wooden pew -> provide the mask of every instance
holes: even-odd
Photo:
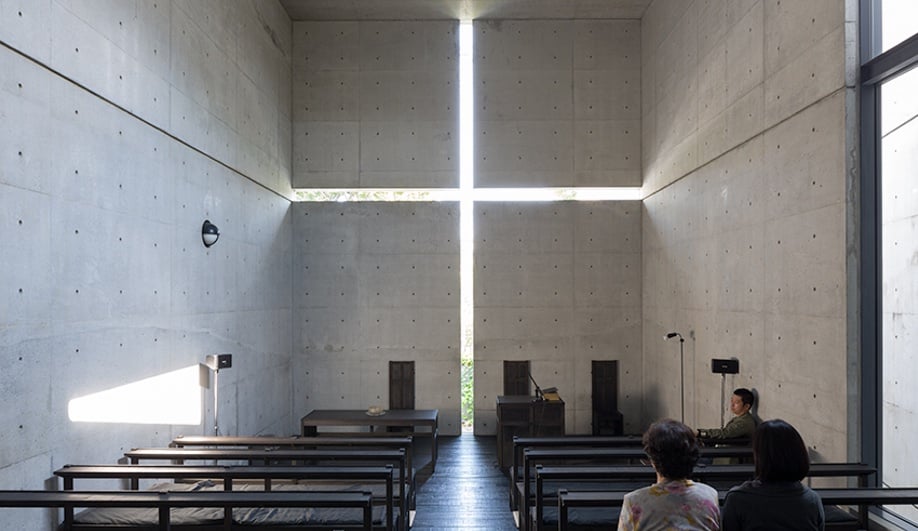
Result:
[[[263,480],[265,492],[271,491],[273,481],[288,480],[330,480],[351,481],[363,487],[365,482],[379,482],[384,485],[385,493],[382,497],[374,494],[374,500],[384,502],[386,510],[385,522],[387,531],[395,530],[394,513],[394,468],[390,465],[374,467],[282,466],[202,466],[180,465],[66,465],[53,473],[63,479],[63,490],[75,491],[75,479],[126,479],[133,487],[142,479],[196,480],[205,479],[222,481],[225,492],[233,490],[234,481]],[[65,509],[65,520],[72,521],[72,508]],[[231,511],[228,507],[224,517],[227,522],[231,519]],[[407,514],[402,513],[402,519],[407,518]]]
[[[408,481],[408,476],[406,454],[405,450],[331,450],[285,449],[201,448],[135,448],[124,453],[125,457],[129,459],[131,464],[138,464],[142,461],[173,461],[179,463],[189,460],[202,461],[247,461],[249,465],[258,464],[266,465],[296,462],[335,461],[361,461],[388,464],[399,467],[399,479],[404,482]]]
[[[335,461],[346,461],[377,464],[391,464],[398,467],[399,495],[400,513],[407,516],[403,519],[404,526],[408,526],[409,500],[413,507],[414,493],[414,473],[408,468],[405,449],[391,450],[366,449],[338,450],[287,449],[260,448],[249,449],[235,448],[199,448],[136,448],[124,453],[132,464],[138,464],[142,461],[168,461],[179,463],[189,460],[206,461],[248,461],[250,466],[255,463],[267,466],[279,463],[301,463]],[[133,483],[132,488],[138,488]]]
[[[860,529],[867,529],[869,516],[868,511],[868,506],[910,504],[918,504],[918,488],[887,488],[877,487],[873,488],[863,487],[855,488],[834,488],[814,489],[821,497],[824,505],[858,505],[858,524]]]
[[[598,448],[621,447],[643,447],[643,436],[638,434],[618,436],[600,436],[574,435],[550,437],[536,437],[514,436],[513,439],[511,479],[511,508],[516,508],[512,499],[514,490],[513,485],[518,480],[519,468],[522,461],[523,449],[528,448],[572,448],[583,447]],[[751,446],[751,439],[746,438],[724,439],[699,438],[699,443],[704,447],[730,446],[747,447]]]
[[[516,510],[518,506],[518,499],[516,495],[516,485],[521,475],[521,466],[524,448],[570,448],[587,447],[594,448],[627,447],[642,446],[642,435],[610,436],[599,436],[571,435],[572,436],[536,437],[514,436],[512,450],[512,466],[510,473],[509,503],[512,510]]]
[[[413,436],[388,436],[369,439],[364,437],[350,437],[344,434],[334,437],[310,436],[225,436],[221,435],[207,436],[177,436],[170,442],[169,447],[184,448],[212,447],[217,448],[247,448],[324,449],[335,448],[404,449],[406,457],[406,466],[411,483],[409,491],[411,495],[408,501],[411,509],[415,508],[415,474],[413,462]]]
[[[279,437],[269,436],[185,436],[179,435],[170,442],[169,447],[180,448],[192,447],[249,448],[271,448],[314,449],[332,447],[338,447],[349,448],[353,447],[377,449],[404,449],[406,453],[407,466],[412,468],[413,442],[413,437],[409,436],[401,437],[378,437],[370,439],[363,437],[323,437],[285,436]]]
[[[543,522],[544,508],[557,500],[557,493],[561,490],[571,491],[576,489],[593,491],[608,490],[622,490],[621,481],[633,480],[642,482],[644,487],[656,481],[656,473],[651,466],[622,465],[618,466],[547,466],[537,465],[536,470],[535,493],[530,517],[532,524]],[[813,463],[806,477],[857,477],[858,487],[866,487],[869,477],[876,474],[877,468],[859,463]],[[754,465],[747,464],[696,466],[691,478],[706,483],[718,480],[726,480],[736,484],[753,478],[755,473]],[[547,489],[545,484],[553,484],[553,490]]]
[[[609,448],[538,448],[524,449],[523,454],[522,471],[523,475],[522,480],[515,485],[517,500],[517,504],[519,508],[518,517],[521,531],[529,531],[528,527],[530,510],[532,506],[534,479],[534,467],[539,464],[551,464],[559,462],[572,461],[588,462],[593,464],[646,459],[646,455],[641,447],[613,447]],[[752,449],[748,447],[703,447],[700,456],[710,458],[739,457],[748,457],[752,455]]]
[[[518,509],[518,492],[516,485],[520,480],[524,449],[543,448],[596,448],[643,447],[643,435],[605,436],[575,436],[539,437],[528,437],[514,436],[513,440],[511,477],[509,493],[509,502],[512,510]],[[704,448],[725,447],[736,447],[745,448],[750,446],[750,440],[746,438],[740,439],[726,439],[722,440],[708,439],[700,440]],[[751,459],[751,453],[742,449],[740,457]]]
[[[431,437],[431,474],[435,471],[438,457],[439,413],[437,409],[391,409],[379,415],[368,415],[368,411],[339,409],[320,409],[311,411],[300,419],[301,434],[305,436],[319,436],[376,437],[380,434],[388,436],[387,432],[374,432],[375,427],[397,427],[411,429],[408,434],[418,437]],[[350,428],[359,428],[368,427],[370,431],[330,432],[318,432],[319,427]]]
[[[918,504],[918,488],[879,488],[857,487],[855,488],[821,488],[813,489],[822,499],[824,506],[837,505],[855,505],[859,506],[858,521],[860,528],[867,529],[868,514],[866,508],[870,506],[883,505]],[[576,492],[562,491],[558,495],[559,531],[569,531],[569,516],[570,509],[578,507],[588,507],[611,508],[621,507],[626,491],[580,491]],[[722,489],[718,494],[722,504],[727,491]]]
[[[393,447],[400,448],[413,442],[413,436],[382,436],[371,438],[343,434],[338,437],[312,436],[226,436],[222,435],[210,436],[193,436],[179,435],[172,440],[169,447],[196,447],[200,446],[211,447],[281,447],[304,448],[323,446],[354,446]]]
[[[729,446],[747,446],[751,447],[752,443],[752,439],[747,437],[721,439],[702,437],[697,438],[697,440],[702,447]]]
[[[323,437],[287,436],[278,437],[272,436],[183,436],[179,435],[170,442],[169,447],[180,448],[196,447],[243,448],[270,448],[313,449],[333,447],[383,449],[404,449],[406,454],[406,465],[409,470],[413,470],[413,440],[412,436],[402,437],[379,437],[371,439],[360,437],[335,437],[331,438]]]
[[[355,529],[372,531],[372,495],[366,492],[263,492],[241,491],[175,492],[131,491],[57,491],[1,490],[0,495],[0,507],[13,508],[62,508],[72,513],[77,508],[101,507],[106,508],[154,508],[158,510],[158,530],[167,531],[173,528],[170,519],[170,509],[206,507],[227,508],[245,507],[330,508],[353,508],[362,510],[362,524]],[[62,528],[69,531],[80,529],[71,521],[65,521]],[[224,523],[224,529],[230,530],[231,526]]]

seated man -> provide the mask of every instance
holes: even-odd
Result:
[[[730,406],[731,412],[735,415],[723,428],[705,429],[697,429],[698,437],[705,439],[714,439],[719,440],[724,439],[751,438],[755,431],[757,424],[756,420],[750,412],[755,400],[753,393],[745,388],[739,388],[733,391]]]

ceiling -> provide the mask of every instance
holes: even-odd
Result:
[[[652,0],[279,0],[293,21],[312,20],[432,20],[455,19],[461,20],[484,19],[640,19]]]

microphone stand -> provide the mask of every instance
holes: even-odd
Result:
[[[684,380],[684,346],[685,338],[678,332],[672,332],[664,335],[664,340],[668,340],[678,336],[680,343],[680,393],[681,415],[681,422],[685,422]]]
[[[532,382],[535,388],[536,399],[538,400],[542,400],[543,398],[543,394],[541,389],[537,383],[532,376],[530,372],[526,372]]]
[[[680,334],[679,338],[680,342],[680,389],[681,412],[681,423],[685,421],[684,381],[684,338]]]
[[[215,436],[219,435],[218,418],[218,381],[219,369],[214,369],[214,393],[213,391],[214,398],[214,434]]]

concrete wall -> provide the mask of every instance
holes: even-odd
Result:
[[[883,293],[883,391],[883,479],[885,484],[900,486],[909,484],[913,477],[913,462],[909,450],[918,429],[918,399],[909,382],[909,376],[915,373],[915,331],[918,314],[918,273],[916,225],[918,218],[918,200],[915,193],[914,178],[918,157],[918,106],[912,96],[918,88],[918,70],[911,71],[882,85],[882,173]],[[918,515],[916,509],[905,507],[902,514],[914,520]]]
[[[0,2],[0,120],[4,125],[0,137],[0,249],[0,390],[3,430],[0,434],[0,487],[41,489],[49,486],[52,471],[65,463],[113,463],[131,446],[162,445],[179,433],[208,433],[213,427],[211,390],[199,390],[206,412],[197,426],[75,423],[67,418],[71,399],[202,362],[207,353],[233,352],[234,368],[220,373],[220,427],[224,433],[296,432],[290,393],[292,227],[288,217],[289,136],[283,124],[289,121],[289,21],[274,2],[48,1]],[[49,511],[3,511],[3,527],[11,529],[50,529]],[[208,251],[201,243],[200,229],[206,217],[221,227],[221,240]]]
[[[839,0],[800,2],[697,0],[693,2],[656,0],[642,18],[643,156],[644,186],[649,195],[644,204],[643,241],[644,392],[659,399],[645,401],[644,421],[679,414],[678,345],[662,342],[664,332],[679,331],[686,335],[686,422],[701,427],[720,425],[721,377],[710,372],[710,359],[737,357],[741,374],[727,378],[726,389],[747,386],[759,392],[761,418],[781,417],[798,426],[817,458],[847,459],[848,272],[846,268],[848,204],[847,140],[845,4]]]
[[[0,353],[5,365],[0,395],[22,406],[6,409],[0,443],[0,484],[38,487],[64,462],[114,460],[126,446],[164,443],[173,433],[206,431],[209,421],[185,430],[172,426],[74,425],[66,419],[66,403],[75,396],[198,362],[209,352],[234,352],[234,368],[221,376],[221,424],[225,432],[254,433],[295,431],[295,418],[313,407],[355,407],[387,402],[385,361],[412,359],[418,362],[418,407],[441,408],[443,433],[459,431],[458,208],[448,204],[298,205],[288,212],[289,187],[455,187],[458,180],[456,22],[297,23],[293,27],[276,2],[0,0],[3,122],[20,126],[5,130],[0,178],[3,257],[0,285]],[[634,204],[484,205],[476,213],[479,254],[476,287],[479,433],[489,432],[502,359],[531,359],[539,383],[558,386],[568,405],[568,432],[588,432],[588,360],[621,358],[626,429],[635,430],[660,415],[676,416],[679,407],[678,344],[661,341],[668,330],[686,334],[687,422],[708,427],[719,422],[720,379],[709,371],[710,357],[739,357],[742,373],[726,382],[759,390],[762,417],[781,416],[798,425],[818,456],[846,459],[848,319],[846,117],[844,4],[840,1],[655,0],[641,21],[489,21],[476,23],[478,186],[644,186],[649,196],[638,220]],[[206,216],[222,227],[222,240],[209,251],[200,246],[198,229]],[[42,525],[25,516],[10,525],[26,530]]]
[[[619,407],[624,415],[626,432],[639,429],[641,393],[641,310],[640,201],[615,202],[486,203],[475,206],[475,434],[496,434],[496,396],[503,394],[503,360],[529,360],[533,378],[543,387],[557,387],[565,405],[566,433],[592,434],[591,360],[619,360]]]
[[[517,21],[485,20],[474,24],[475,57],[474,61],[476,186],[488,187],[591,186],[640,186],[641,117],[640,112],[640,22],[636,20],[527,20]]]
[[[638,21],[556,21],[488,21],[475,23],[476,186],[638,186],[640,182],[640,25]],[[304,187],[458,187],[458,47],[456,22],[421,22],[307,22],[294,25],[294,185]],[[639,205],[626,202],[606,205],[521,207],[526,216],[497,216],[507,227],[491,224],[500,209],[489,204],[490,218],[481,218],[483,235],[491,244],[478,248],[475,261],[498,267],[543,267],[547,258],[563,266],[560,270],[514,280],[528,297],[482,298],[476,290],[476,315],[522,313],[535,318],[532,325],[496,329],[476,317],[476,433],[494,433],[494,403],[501,379],[493,367],[503,359],[534,359],[535,371],[556,382],[568,404],[569,431],[590,432],[589,373],[591,359],[627,359],[622,372],[635,370],[640,349]],[[373,278],[359,281],[337,275],[322,283],[322,298],[310,287],[322,262],[336,270],[339,262],[358,271],[379,261],[377,246],[352,245],[350,238],[363,243],[362,231],[383,229],[365,224],[363,207],[355,206],[344,215],[360,213],[355,221],[333,217],[335,227],[321,227],[314,211],[308,220],[296,214],[299,245],[306,264],[319,260],[308,272],[298,266],[296,298],[303,332],[299,345],[310,364],[309,381],[341,380],[328,391],[314,384],[296,392],[298,402],[320,407],[364,407],[377,401],[387,404],[385,361],[391,359],[437,360],[437,364],[419,368],[418,384],[430,381],[438,391],[436,401],[457,421],[448,428],[458,430],[459,390],[442,392],[458,384],[458,318],[428,339],[439,351],[410,353],[411,334],[404,333],[393,343],[365,331],[353,337],[352,331],[382,303],[370,295]],[[458,275],[458,215],[437,221],[429,247],[405,253],[451,257],[451,275]],[[519,230],[530,231],[533,223],[562,240],[538,249],[518,245]],[[407,293],[414,281],[409,277],[384,285],[415,313],[414,304]],[[579,362],[559,379],[553,378],[558,352],[549,343],[560,349],[562,358]],[[561,298],[537,299],[545,281],[565,291]],[[479,268],[475,282],[510,285]],[[439,301],[453,314],[459,310],[457,283],[449,301]],[[344,320],[325,320],[329,306],[348,315]],[[550,316],[563,322],[552,331],[538,330]],[[372,211],[403,213],[403,207],[372,205]],[[331,246],[301,243],[302,231]],[[631,403],[625,419],[637,422],[638,407]],[[574,237],[581,230],[595,236],[596,244]],[[495,342],[514,343],[513,353],[496,347]],[[442,230],[454,234],[452,239],[437,236]],[[614,281],[601,280],[602,274],[614,274]],[[560,217],[544,212],[562,210]],[[306,213],[320,206],[301,207]],[[344,229],[349,237],[336,237]]]
[[[290,195],[291,127],[290,57],[291,49],[290,22],[279,3],[250,1],[232,2],[179,0],[167,1],[88,0],[84,1],[43,0],[32,2],[4,1],[3,42],[162,130],[283,195]]]
[[[502,394],[502,360],[530,360],[534,378],[543,386],[557,386],[566,403],[566,426],[568,433],[591,433],[590,360],[619,359],[622,385],[619,398],[628,430],[640,423],[638,387],[640,341],[640,224],[637,202],[538,205],[506,203],[477,205],[475,216],[475,433],[496,433],[495,396]],[[640,22],[633,20],[481,20],[474,23],[476,187],[640,186]]]
[[[402,21],[366,22],[298,22],[294,24],[293,94],[294,166],[293,185],[305,188],[325,188],[458,187],[458,23],[454,21]]]
[[[295,411],[302,415],[315,408],[364,409],[371,405],[389,406],[389,361],[414,361],[416,370],[415,401],[416,409],[440,409],[439,431],[445,435],[458,435],[461,429],[460,412],[459,239],[458,204],[452,203],[298,203],[293,208],[296,265],[292,287],[295,301],[294,385]]]
[[[640,23],[625,20],[559,21],[488,21],[475,23],[475,115],[480,127],[475,132],[477,185],[482,186],[636,186],[640,185]],[[298,187],[458,187],[458,39],[456,22],[396,22],[297,22],[294,27],[294,185]]]

